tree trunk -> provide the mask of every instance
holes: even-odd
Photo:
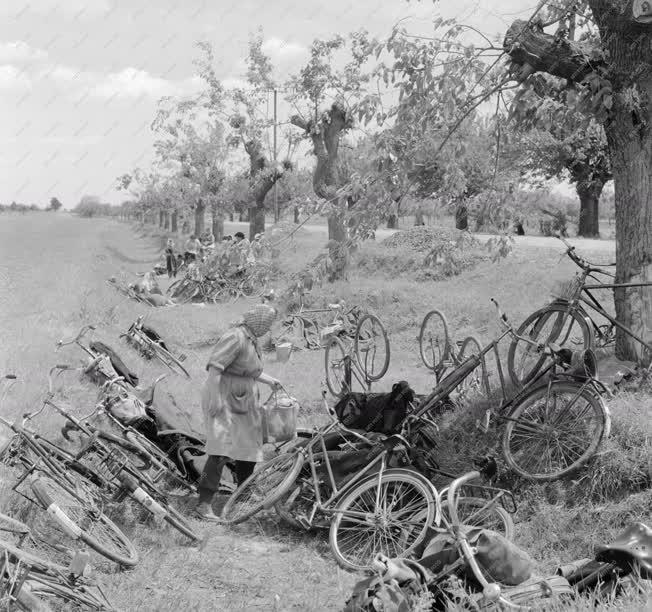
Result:
[[[456,229],[461,230],[468,230],[468,207],[464,204],[459,204],[455,211],[455,225]]]
[[[159,210],[159,227],[162,228],[164,227],[165,218],[165,214],[163,210]]]
[[[234,222],[234,214],[232,211],[228,213],[229,220],[231,223]]]
[[[594,181],[589,184],[579,183],[575,186],[580,200],[580,206],[578,230],[578,235],[584,237],[591,238],[595,238],[599,237],[599,201],[603,186],[602,182]]]
[[[264,202],[259,205],[249,209],[249,241],[253,240],[256,234],[265,232],[265,212]]]
[[[387,223],[387,228],[390,229],[398,229],[398,215],[397,215],[393,213],[388,216]]]
[[[205,204],[201,198],[197,202],[194,213],[195,220],[194,227],[194,234],[197,238],[204,232],[205,222]]]
[[[346,228],[343,221],[341,217],[337,216],[329,216],[327,222],[328,220],[328,236],[329,240],[334,240],[338,242],[344,242],[347,238],[347,233]]]
[[[178,212],[179,211],[175,210],[171,213],[171,229],[170,227],[171,232],[175,233],[179,230],[177,229],[178,225]]]
[[[652,133],[646,125],[632,125],[633,112],[621,100],[614,104],[613,120],[606,128],[611,155],[615,189],[616,245],[616,283],[652,283]],[[641,338],[652,345],[652,287],[620,288],[614,291],[616,318]],[[621,331],[617,329],[616,354],[620,359],[641,359],[648,365],[650,357],[640,344]],[[652,118],[652,113],[648,110],[647,124]],[[646,89],[652,94],[652,81]]]
[[[300,220],[299,209],[297,206],[294,206],[293,209],[293,220],[295,224],[299,224]]]
[[[170,226],[170,214],[167,210],[164,214],[164,228],[165,230],[169,230]]]
[[[221,241],[224,235],[224,219],[222,215],[217,213],[212,216],[212,232],[215,238],[216,243]]]
[[[423,210],[419,208],[415,212],[415,220],[414,225],[417,226],[423,226],[425,225],[424,216]]]

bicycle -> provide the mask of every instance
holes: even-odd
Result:
[[[90,331],[96,331],[96,325],[86,325],[81,328],[76,337],[66,341],[60,339],[56,344],[56,352],[65,346],[75,344],[85,352],[90,358],[83,370],[83,374],[89,377],[93,382],[102,384],[119,376],[123,378],[123,385],[133,387],[138,386],[138,379],[117,356],[114,350],[102,343],[92,342],[87,346],[81,343],[82,338]],[[111,354],[115,355],[119,363],[114,362]]]
[[[103,512],[104,499],[78,475],[70,471],[67,466],[53,456],[52,452],[35,433],[28,430],[25,426],[35,415],[27,413],[13,424],[0,416],[0,425],[4,427],[4,444],[0,445],[0,461],[12,467],[22,466],[23,471],[12,487],[14,491],[50,515],[62,533],[73,539],[82,541],[103,556],[123,566],[135,566],[138,561],[138,554],[132,543],[122,532]],[[16,379],[15,375],[5,375],[1,380],[7,385],[3,398],[11,385]],[[19,489],[28,478],[32,497]]]
[[[430,482],[415,470],[388,466],[395,453],[404,455],[410,444],[398,434],[387,437],[379,446],[368,437],[347,428],[336,419],[334,413],[329,409],[332,422],[311,439],[304,439],[305,443],[258,466],[252,475],[236,489],[224,506],[221,517],[226,523],[235,524],[244,521],[264,508],[270,508],[285,498],[292,490],[300,476],[307,478],[306,460],[314,487],[315,502],[307,522],[312,522],[317,514],[330,518],[330,547],[339,565],[350,570],[368,569],[379,537],[395,556],[407,555],[425,539],[430,525],[435,521],[434,490]],[[338,482],[333,473],[331,455],[325,446],[325,436],[334,433],[362,442],[369,450],[360,469],[344,481]],[[326,487],[322,487],[317,473],[318,469],[329,477]],[[358,541],[352,541],[350,533],[363,533]]]
[[[139,302],[148,306],[152,307],[152,304],[145,299],[129,285],[118,281],[114,276],[106,280],[107,284],[117,290],[120,294],[124,296],[135,300]]]
[[[596,278],[596,274],[615,279],[615,275],[601,267],[587,261],[575,253],[575,247],[562,238],[558,237],[567,248],[565,254],[582,270],[571,281],[565,284],[557,298],[548,305],[531,314],[518,328],[518,335],[537,342],[553,342],[561,346],[576,345],[588,349],[606,347],[615,342],[615,328],[619,329],[642,345],[645,350],[652,355],[652,345],[618,320],[606,310],[591,291],[603,289],[620,290],[637,287],[652,287],[652,282],[632,283],[605,283]],[[508,360],[509,375],[515,384],[526,384],[544,364],[546,359],[544,355],[532,354],[530,342],[520,343],[516,338],[509,347]],[[590,308],[609,322],[601,326],[594,321],[585,307]],[[590,279],[596,283],[586,283]]]
[[[494,487],[477,485],[472,487],[466,487],[464,500],[460,503],[464,507],[466,524],[494,529],[509,539],[513,538],[514,526],[511,514],[516,513],[516,505],[512,494],[508,491]],[[433,439],[433,432],[438,432],[436,424],[423,416],[416,417],[409,413],[400,425],[399,435],[408,441],[411,447],[407,455],[409,465],[423,475],[435,486],[435,478],[441,476],[454,480],[456,476],[441,470],[434,459],[433,452],[436,447],[436,433]],[[310,470],[304,464],[302,471],[294,485],[285,498],[275,504],[275,509],[283,521],[294,527],[309,530],[329,525],[319,521],[319,513],[315,514],[317,489]],[[347,429],[336,429],[336,435],[325,433],[321,430],[310,432],[301,432],[304,439],[294,440],[294,446],[304,445],[308,443],[306,439],[323,435],[328,459],[334,459],[335,464],[347,461],[347,456],[340,449],[349,447],[355,451],[356,445],[351,442],[356,440],[347,434]],[[330,491],[328,480],[325,476],[319,481],[319,488]],[[349,463],[346,467],[349,472],[356,467]],[[332,414],[325,403],[328,414]],[[334,473],[332,468],[327,474]]]
[[[133,346],[149,359],[154,357],[174,372],[183,374],[186,378],[191,379],[190,375],[182,363],[185,359],[185,354],[178,357],[174,356],[167,348],[161,337],[151,328],[145,325],[143,321],[144,317],[140,315],[135,322],[131,324],[128,330],[125,334],[121,334],[120,338],[125,338],[127,342]]]
[[[351,343],[348,336],[338,335],[333,335],[327,345],[324,356],[327,387],[333,396],[340,397],[345,393],[351,391],[354,377],[366,392],[370,392],[372,382],[380,380],[386,373],[389,367],[390,359],[390,348],[388,336],[381,321],[374,314],[365,314],[358,320]]]
[[[570,351],[551,344],[541,344],[517,334],[496,301],[492,298],[504,330],[502,334],[483,348],[478,354],[472,354],[460,365],[443,378],[431,394],[422,401],[415,412],[416,416],[434,411],[446,403],[451,393],[482,364],[487,354],[494,353],[503,400],[493,414],[494,418],[506,423],[502,438],[502,449],[504,457],[511,469],[524,478],[537,481],[550,481],[569,475],[584,465],[594,456],[602,441],[610,433],[610,414],[600,395],[608,390],[595,377],[595,357],[591,351],[584,351],[577,369]],[[537,352],[549,358],[549,364],[535,375],[528,385],[518,390],[514,396],[507,400],[504,376],[498,348],[501,340],[508,336],[536,345]],[[492,411],[487,407],[482,428],[487,430],[492,416]]]
[[[52,373],[56,371],[60,373],[71,368],[59,365],[52,368],[48,377],[49,385],[49,392],[40,410],[29,417],[31,418],[39,414],[48,406],[53,408],[87,438],[82,447],[74,456],[74,461],[69,461],[65,455],[59,457],[67,466],[94,485],[100,488],[112,502],[121,502],[128,496],[148,511],[158,523],[164,521],[194,542],[201,539],[193,530],[184,517],[172,506],[164,493],[160,491],[155,482],[147,474],[133,465],[120,447],[110,447],[101,440],[96,429],[90,427],[85,423],[98,412],[98,405],[91,415],[78,419],[52,401],[53,397]],[[51,445],[51,452],[56,451]],[[166,469],[162,473],[169,473]]]
[[[38,610],[42,612],[49,612],[50,608],[46,602],[52,601],[57,604],[72,605],[98,611],[109,611],[113,609],[99,586],[87,577],[88,569],[87,555],[82,551],[72,553],[68,568],[44,558],[25,548],[25,542],[37,543],[29,527],[20,521],[0,513],[0,531],[15,536],[15,541],[9,541],[4,534],[0,539],[0,606],[4,609]]]
[[[449,325],[445,316],[441,311],[435,309],[428,312],[422,322],[418,339],[420,354],[423,364],[435,374],[435,385],[439,383],[450,369],[461,365],[470,354],[479,354],[482,346],[479,340],[474,336],[468,336],[461,341],[452,342],[450,335]],[[478,391],[487,398],[492,394],[486,364],[483,359],[481,364],[480,371],[473,381],[469,381],[466,391],[472,388]]]

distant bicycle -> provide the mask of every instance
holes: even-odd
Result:
[[[156,358],[173,372],[182,374],[187,378],[192,378],[182,363],[185,359],[186,355],[175,356],[170,352],[160,335],[152,328],[144,323],[142,314],[135,322],[131,324],[128,330],[125,334],[121,334],[121,338],[123,338],[148,359]]]

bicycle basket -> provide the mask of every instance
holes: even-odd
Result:
[[[97,454],[94,448],[94,440],[91,440],[90,444],[77,456],[84,455],[84,463],[87,463],[104,481],[115,481],[117,477],[129,463],[127,456],[120,450],[116,448],[111,448],[108,454]],[[90,454],[86,454],[90,451]]]
[[[576,299],[580,291],[583,284],[582,276],[576,275],[574,277],[568,280],[558,282],[551,291],[551,294],[553,298],[569,301]]]

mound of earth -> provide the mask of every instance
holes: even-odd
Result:
[[[466,270],[473,268],[481,261],[488,259],[488,253],[482,244],[468,232],[445,228],[416,227],[398,232],[376,245],[364,248],[357,259],[358,266],[370,272],[379,271],[391,275],[414,273],[418,280],[439,280],[457,275]]]

